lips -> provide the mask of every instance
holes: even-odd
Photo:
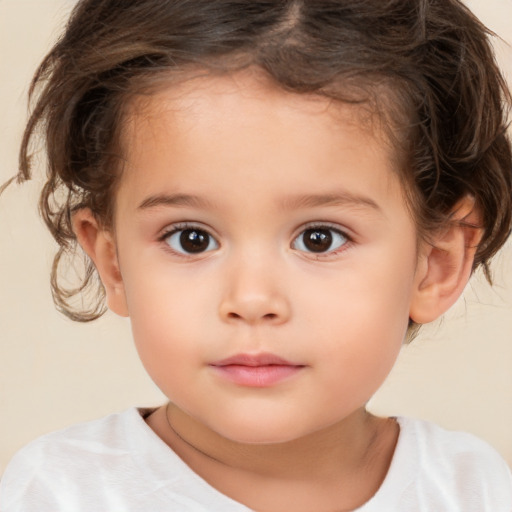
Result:
[[[215,373],[220,377],[240,386],[251,387],[268,387],[276,385],[300,373],[306,367],[304,365],[293,363],[273,354],[267,353],[255,354],[238,354],[233,356],[210,364]]]

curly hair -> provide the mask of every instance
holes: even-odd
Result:
[[[59,266],[64,257],[75,254],[77,243],[71,224],[72,212],[88,206],[102,225],[110,228],[115,190],[121,174],[119,136],[127,104],[134,95],[151,93],[152,87],[186,76],[192,70],[227,74],[253,65],[266,74],[277,86],[291,92],[319,94],[340,101],[369,103],[392,124],[406,118],[400,141],[400,176],[420,233],[426,234],[450,221],[450,213],[457,201],[469,193],[474,199],[483,221],[483,236],[475,257],[475,268],[480,264],[488,272],[488,262],[510,234],[512,219],[512,152],[506,124],[511,97],[493,56],[489,32],[459,0],[156,0],[82,0],[76,4],[64,33],[39,66],[31,85],[30,98],[36,98],[21,146],[18,182],[31,178],[30,158],[36,133],[42,131],[47,157],[47,179],[40,198],[40,212],[60,248],[55,258],[51,278],[54,300],[59,310],[74,320],[89,321],[104,313],[104,291],[91,261],[86,261],[77,286],[65,287],[60,280]],[[86,294],[92,303],[75,307],[72,298]]]

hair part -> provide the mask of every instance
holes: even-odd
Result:
[[[74,255],[78,244],[70,222],[74,210],[89,207],[103,227],[111,228],[115,193],[122,171],[123,156],[119,138],[128,107],[133,98],[198,73],[232,73],[252,66],[264,72],[280,89],[299,94],[316,94],[370,108],[386,127],[397,153],[398,173],[412,214],[423,238],[450,221],[450,212],[459,199],[471,194],[482,217],[484,235],[475,256],[475,268],[481,264],[489,277],[488,262],[509,236],[512,224],[512,150],[506,131],[510,94],[497,66],[489,40],[490,33],[459,0],[209,0],[82,0],[75,6],[63,36],[43,60],[30,86],[30,98],[37,98],[21,144],[18,181],[31,179],[30,157],[35,134],[41,129],[47,156],[47,180],[38,203],[43,218],[59,246],[52,270],[52,291],[57,308],[73,320],[90,321],[105,312],[103,288],[91,262],[87,260],[78,285],[66,287],[59,280],[61,263]],[[75,298],[89,296],[90,304],[73,305]]]

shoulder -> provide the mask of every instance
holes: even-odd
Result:
[[[449,430],[445,429],[438,425],[427,421],[409,418],[398,418],[401,434],[407,441],[414,444],[423,462],[435,465],[442,465],[449,460],[457,463],[462,462],[471,464],[473,460],[485,466],[506,470],[504,474],[509,475],[508,467],[497,451],[486,442],[474,435],[466,432]]]
[[[512,508],[512,479],[510,470],[504,460],[489,444],[469,433],[448,430],[429,422],[407,418],[399,418],[401,438],[397,447],[397,458],[403,459],[413,454],[416,460],[415,479],[409,486],[409,492],[420,492],[427,495],[438,496],[447,495],[446,502],[452,501],[454,506],[460,506],[461,502],[465,506],[456,510],[505,510],[509,512]]]
[[[193,472],[150,428],[143,419],[148,411],[134,408],[102,419],[76,425],[44,436],[34,441],[18,452],[8,466],[0,482],[0,512],[74,512],[109,511],[138,512],[142,511],[163,512],[174,510],[185,512],[242,512],[248,509],[222,495]]]
[[[137,436],[137,422],[144,422],[136,409],[130,409],[124,412],[110,415],[101,419],[75,425],[43,436],[33,441],[19,451],[10,462],[0,482],[0,510],[36,510],[35,505],[36,501],[39,510],[60,510],[58,502],[78,481],[92,483],[106,473],[106,468],[113,465],[127,465],[129,457],[126,441],[130,434]]]
[[[28,444],[15,455],[8,467],[15,466],[24,462],[30,462],[31,466],[44,465],[50,459],[60,457],[64,454],[88,452],[92,450],[101,454],[103,450],[109,453],[123,445],[128,430],[133,430],[133,426],[141,419],[137,409],[130,409],[121,413],[112,414],[103,418],[77,424],[42,436]]]

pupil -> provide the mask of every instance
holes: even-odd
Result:
[[[182,247],[186,252],[193,253],[198,253],[206,250],[209,244],[209,235],[202,231],[190,229],[182,232],[180,236],[180,242]]]
[[[328,251],[332,244],[332,236],[329,230],[323,229],[309,229],[304,234],[304,244],[310,251],[315,252],[323,252]]]

